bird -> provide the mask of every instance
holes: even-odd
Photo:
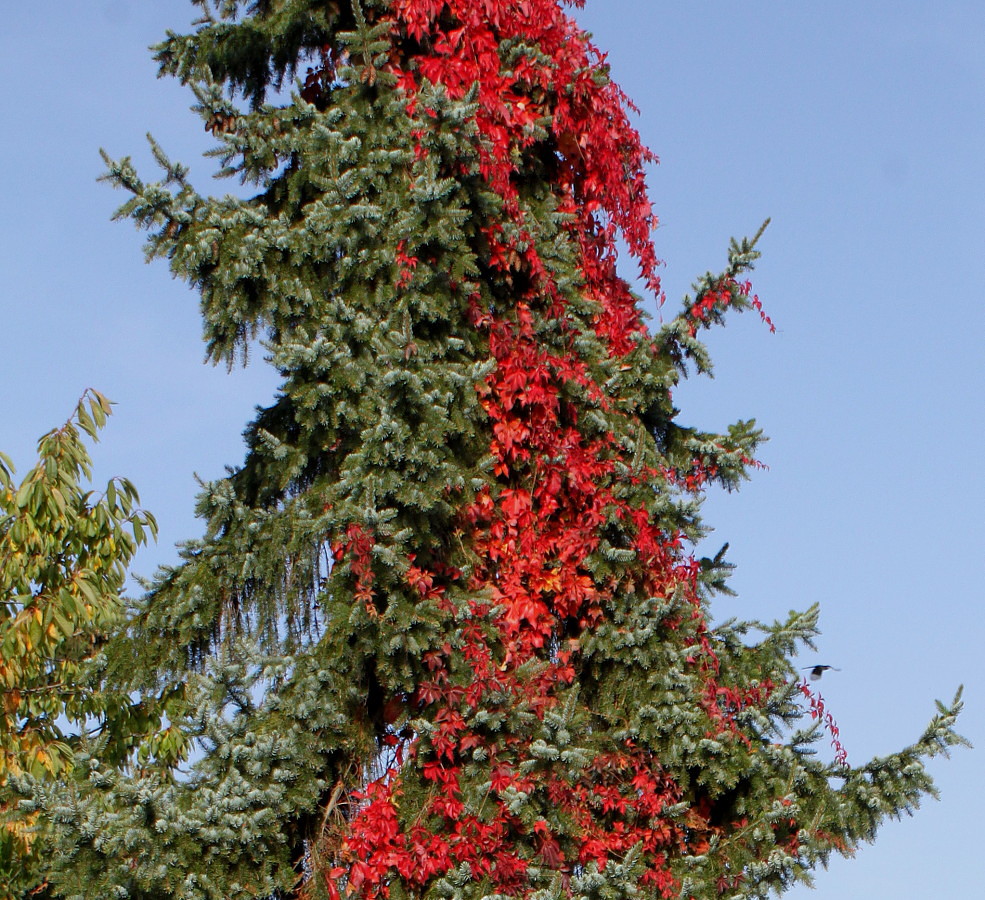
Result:
[[[805,670],[810,669],[810,679],[815,681],[820,679],[826,670],[839,671],[841,670],[829,665],[818,664],[813,666],[804,667]]]

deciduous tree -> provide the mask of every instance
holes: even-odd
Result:
[[[34,887],[31,878],[34,816],[20,816],[7,781],[25,773],[46,780],[64,775],[80,732],[98,719],[110,732],[134,716],[135,708],[127,699],[99,691],[91,676],[100,646],[125,617],[122,593],[129,563],[137,547],[157,531],[153,518],[138,507],[137,492],[125,478],[110,481],[101,495],[96,495],[83,484],[91,477],[91,462],[84,436],[94,441],[112,408],[105,397],[90,390],[80,399],[72,419],[39,440],[38,461],[18,486],[14,482],[12,461],[0,454],[0,736],[0,896],[17,896],[21,890]],[[125,755],[128,747],[117,747],[117,757]]]

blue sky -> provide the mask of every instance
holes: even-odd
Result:
[[[962,733],[985,747],[981,564],[985,557],[985,481],[978,456],[985,441],[985,303],[981,297],[985,252],[985,5],[978,2],[771,2],[591,0],[579,16],[609,55],[615,77],[640,107],[637,125],[662,162],[650,176],[652,199],[662,222],[656,238],[671,310],[698,273],[722,266],[728,237],[752,232],[771,215],[754,284],[778,328],[774,336],[751,315],[712,336],[717,378],[688,384],[678,395],[684,421],[712,428],[755,415],[772,438],[761,455],[770,468],[734,495],[713,496],[705,509],[715,542],[730,541],[739,597],[718,602],[717,615],[768,619],[820,601],[822,608],[820,652],[803,658],[841,667],[820,683],[853,762],[893,751],[917,736],[940,699],[967,685]],[[160,544],[138,557],[138,571],[173,558],[172,544],[201,530],[191,515],[196,473],[211,479],[242,458],[241,432],[255,405],[269,400],[276,382],[261,360],[231,373],[204,365],[196,297],[160,264],[143,265],[140,237],[127,225],[108,221],[123,197],[95,180],[102,170],[97,148],[133,156],[146,177],[154,176],[143,134],[148,130],[209,189],[210,164],[198,156],[210,143],[180,86],[158,80],[146,46],[192,18],[185,0],[99,0],[58,6],[57,16],[26,3],[5,10],[0,49],[3,82],[0,184],[0,323],[1,447],[25,470],[37,436],[65,419],[85,386],[96,387],[119,403],[96,453],[99,479],[120,473],[133,479],[162,526]],[[963,751],[932,766],[944,796],[905,821],[888,825],[875,845],[819,874],[816,891],[793,890],[794,898],[968,895],[980,888],[977,839],[985,794],[978,751]]]

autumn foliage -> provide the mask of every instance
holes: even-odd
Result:
[[[466,579],[471,608],[459,643],[425,655],[426,678],[406,700],[410,709],[434,723],[425,740],[408,729],[383,735],[394,765],[353,795],[354,811],[341,842],[315,851],[333,854],[332,864],[321,869],[329,896],[390,897],[397,879],[412,896],[464,867],[496,893],[523,896],[531,890],[530,868],[554,870],[568,889],[571,874],[592,865],[601,872],[635,854],[642,884],[664,897],[676,896],[680,886],[668,862],[674,856],[705,853],[711,838],[741,828],[745,821],[711,821],[711,800],[668,814],[686,794],[653,751],[624,736],[593,756],[573,774],[544,764],[529,734],[498,733],[487,725],[491,710],[523,709],[541,723],[573,696],[572,685],[592,680],[596,663],[585,651],[591,635],[626,598],[679,598],[681,610],[664,622],[691,648],[686,663],[699,678],[709,740],[742,739],[735,716],[751,704],[763,707],[771,694],[768,680],[745,692],[722,686],[698,591],[699,565],[642,496],[655,478],[677,484],[677,471],[640,466],[627,473],[626,450],[613,433],[585,429],[587,408],[618,414],[618,401],[578,354],[564,296],[540,257],[518,194],[529,157],[549,158],[554,202],[577,254],[578,275],[585,297],[597,306],[591,325],[616,369],[629,370],[631,354],[656,350],[627,281],[617,273],[617,234],[623,237],[649,290],[661,296],[652,232],[656,224],[645,186],[643,167],[654,159],[627,118],[628,100],[607,76],[603,57],[556,1],[395,0],[372,21],[387,26],[393,47],[384,68],[407,98],[408,114],[419,112],[421,84],[441,84],[451,98],[474,97],[481,175],[502,200],[503,219],[484,222],[479,229],[488,247],[488,276],[511,286],[512,305],[499,313],[473,301],[469,324],[486,336],[495,367],[478,388],[490,428],[494,478],[460,513],[462,533],[481,561]],[[692,336],[713,307],[721,312],[752,289],[729,278],[701,294],[690,309]],[[434,599],[463,574],[434,563],[430,570],[411,564],[406,579],[424,598]],[[463,772],[480,753],[488,782],[488,801],[482,811],[468,811],[461,799]],[[591,563],[614,528],[622,539],[619,550],[635,563],[620,574],[593,578]],[[360,595],[370,602],[369,538],[360,531],[345,546]],[[407,779],[423,782],[427,798],[411,823],[399,813]],[[696,460],[685,478],[688,489],[697,490],[716,466]],[[531,821],[513,811],[516,796],[535,797],[543,812]],[[549,321],[564,335],[557,346],[545,346],[537,334]],[[504,60],[503,46],[521,41],[538,49]],[[324,70],[311,70],[308,100],[319,101],[313,86],[325,83]],[[411,273],[419,260],[401,250],[399,265]],[[464,661],[471,675],[465,684],[457,671]]]
[[[283,379],[276,396],[245,429],[245,462],[202,488],[197,507],[206,531],[155,577],[101,652],[97,681],[104,694],[131,698],[121,751],[118,723],[102,722],[67,775],[17,786],[36,816],[34,883],[60,896],[367,900],[521,898],[758,897],[803,880],[834,851],[846,853],[933,788],[922,761],[960,741],[951,728],[959,704],[943,707],[919,741],[894,756],[850,768],[835,720],[792,659],[816,635],[816,608],[774,624],[711,620],[710,599],[728,590],[726,552],[701,556],[700,496],[712,485],[733,489],[756,468],[761,433],[750,419],[717,434],[684,423],[674,400],[679,379],[711,369],[701,332],[748,308],[774,329],[748,279],[759,237],[732,242],[724,271],[701,278],[676,312],[663,305],[645,172],[654,159],[630,123],[631,109],[600,52],[557,0],[201,0],[193,32],[169,35],[155,50],[162,72],[189,84],[225,174],[254,189],[248,198],[204,196],[153,141],[163,180],[146,184],[128,159],[107,159],[107,180],[130,194],[118,213],[149,231],[147,251],[199,291],[208,358],[232,366],[261,348]],[[644,291],[663,311],[651,329],[618,258],[624,247]],[[811,755],[826,733],[834,753]]]

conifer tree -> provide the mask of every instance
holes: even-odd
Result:
[[[849,854],[885,820],[912,810],[933,787],[923,761],[955,744],[958,700],[940,710],[917,743],[891,756],[849,767],[833,720],[799,674],[792,657],[815,636],[816,608],[775,624],[710,622],[710,597],[728,588],[725,554],[698,559],[700,494],[711,483],[734,489],[751,471],[762,435],[751,420],[711,434],[680,420],[673,393],[682,376],[711,368],[699,335],[733,310],[762,309],[745,277],[757,256],[754,240],[733,242],[724,272],[703,276],[678,312],[651,330],[616,262],[621,238],[650,293],[661,296],[643,168],[653,159],[626,118],[629,106],[588,37],[554,0],[198,0],[203,16],[190,35],[169,34],[156,51],[162,72],[191,87],[225,175],[240,179],[250,197],[204,197],[156,144],[164,180],[146,184],[127,160],[108,160],[109,180],[132,195],[118,213],[149,231],[148,251],[199,290],[209,358],[232,366],[259,341],[283,379],[277,398],[247,426],[245,462],[203,489],[197,508],[207,527],[155,581],[106,650],[102,685],[138,697],[147,727],[134,729],[134,753],[121,764],[100,735],[80,740],[72,771],[58,781],[19,782],[47,859],[35,881],[54,897],[294,897],[331,900],[516,897],[760,897],[804,879],[833,852]],[[835,758],[815,754],[827,731]]]

